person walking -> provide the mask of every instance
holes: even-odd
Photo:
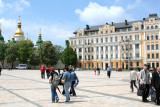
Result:
[[[0,64],[0,75],[1,77],[2,66]]]
[[[65,90],[66,101],[64,102],[69,102],[70,98],[69,91],[70,86],[71,88],[71,74],[72,68],[70,66],[69,71],[67,67],[66,70],[68,71],[64,72],[62,79],[63,80],[65,80],[64,86]]]
[[[46,69],[44,65],[41,67],[41,78],[44,79],[45,79],[45,69]]]
[[[51,99],[53,103],[56,102],[60,101],[59,100],[58,94],[57,94],[56,90],[58,85],[53,84],[53,83],[55,79],[57,75],[58,77],[58,73],[56,72],[55,71],[53,67],[51,67],[49,68],[50,74],[49,81],[51,88]]]
[[[136,71],[131,69],[130,76],[130,80],[131,92],[135,91],[134,90],[133,85],[137,88],[136,82],[137,76],[137,72]]]
[[[49,68],[46,68],[47,79],[49,79],[50,73]]]
[[[141,87],[143,91],[142,96],[142,101],[144,102],[148,102],[147,97],[149,93],[149,90],[150,78],[149,70],[147,68],[147,64],[144,64],[144,66],[142,70],[140,72],[140,87]]]
[[[68,71],[68,68],[67,67],[63,69],[63,72],[60,78],[61,81],[63,77],[63,76],[66,71]],[[62,83],[63,87],[62,95],[65,95],[65,91],[64,84],[63,85]]]
[[[137,76],[138,88],[140,87],[140,74],[141,68],[137,68],[138,71]]]
[[[72,95],[75,96],[76,96],[76,91],[75,93],[74,85],[79,83],[79,80],[75,72],[75,71],[72,70],[71,75],[71,82],[70,95],[74,94]]]
[[[97,68],[98,74],[99,76],[100,74],[100,68],[99,67]]]
[[[160,66],[159,68],[158,66],[157,71],[154,72],[152,76],[152,89],[155,90],[156,90],[156,101],[157,105],[160,105]]]
[[[96,66],[94,70],[96,76],[96,69],[97,71]]]
[[[109,65],[107,69],[107,74],[109,78],[110,78],[112,70],[111,69]]]
[[[58,66],[58,74],[60,78],[60,68]]]

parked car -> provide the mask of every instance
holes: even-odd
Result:
[[[122,68],[116,68],[116,71],[122,71]]]
[[[17,67],[16,65],[16,69],[27,69],[27,64],[19,64]]]
[[[79,71],[83,69],[80,68],[76,68],[75,71]]]

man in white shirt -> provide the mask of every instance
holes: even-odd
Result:
[[[136,71],[131,69],[132,71],[130,73],[130,79],[131,91],[132,93],[134,90],[133,85],[137,88],[136,82],[137,76],[137,72]]]

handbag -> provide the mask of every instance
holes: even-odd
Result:
[[[139,89],[138,88],[137,95],[138,96],[142,96],[143,92],[143,90]]]
[[[61,80],[61,82],[63,85],[66,81],[66,74],[64,72],[65,78]]]
[[[144,84],[140,84],[139,90],[140,89],[141,90],[145,90],[146,89],[146,85]]]
[[[151,93],[151,101],[154,101],[155,103],[156,99],[156,91],[152,90]]]

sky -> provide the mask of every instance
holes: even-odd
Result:
[[[86,24],[90,26],[97,25],[101,25],[106,23],[117,22],[124,22],[124,20],[133,21],[137,20],[141,20],[149,16],[149,14],[156,13],[160,16],[160,4],[159,0],[0,0],[0,21],[2,30],[2,34],[6,42],[12,37],[17,29],[17,25],[20,15],[20,19],[22,23],[22,29],[24,32],[24,36],[27,37],[27,32],[31,39],[35,44],[38,39],[38,34],[41,27],[42,38],[45,42],[49,40],[52,41],[53,45],[60,45],[65,47],[65,40],[69,39],[69,37],[74,37],[73,32],[80,28],[85,28]]]

